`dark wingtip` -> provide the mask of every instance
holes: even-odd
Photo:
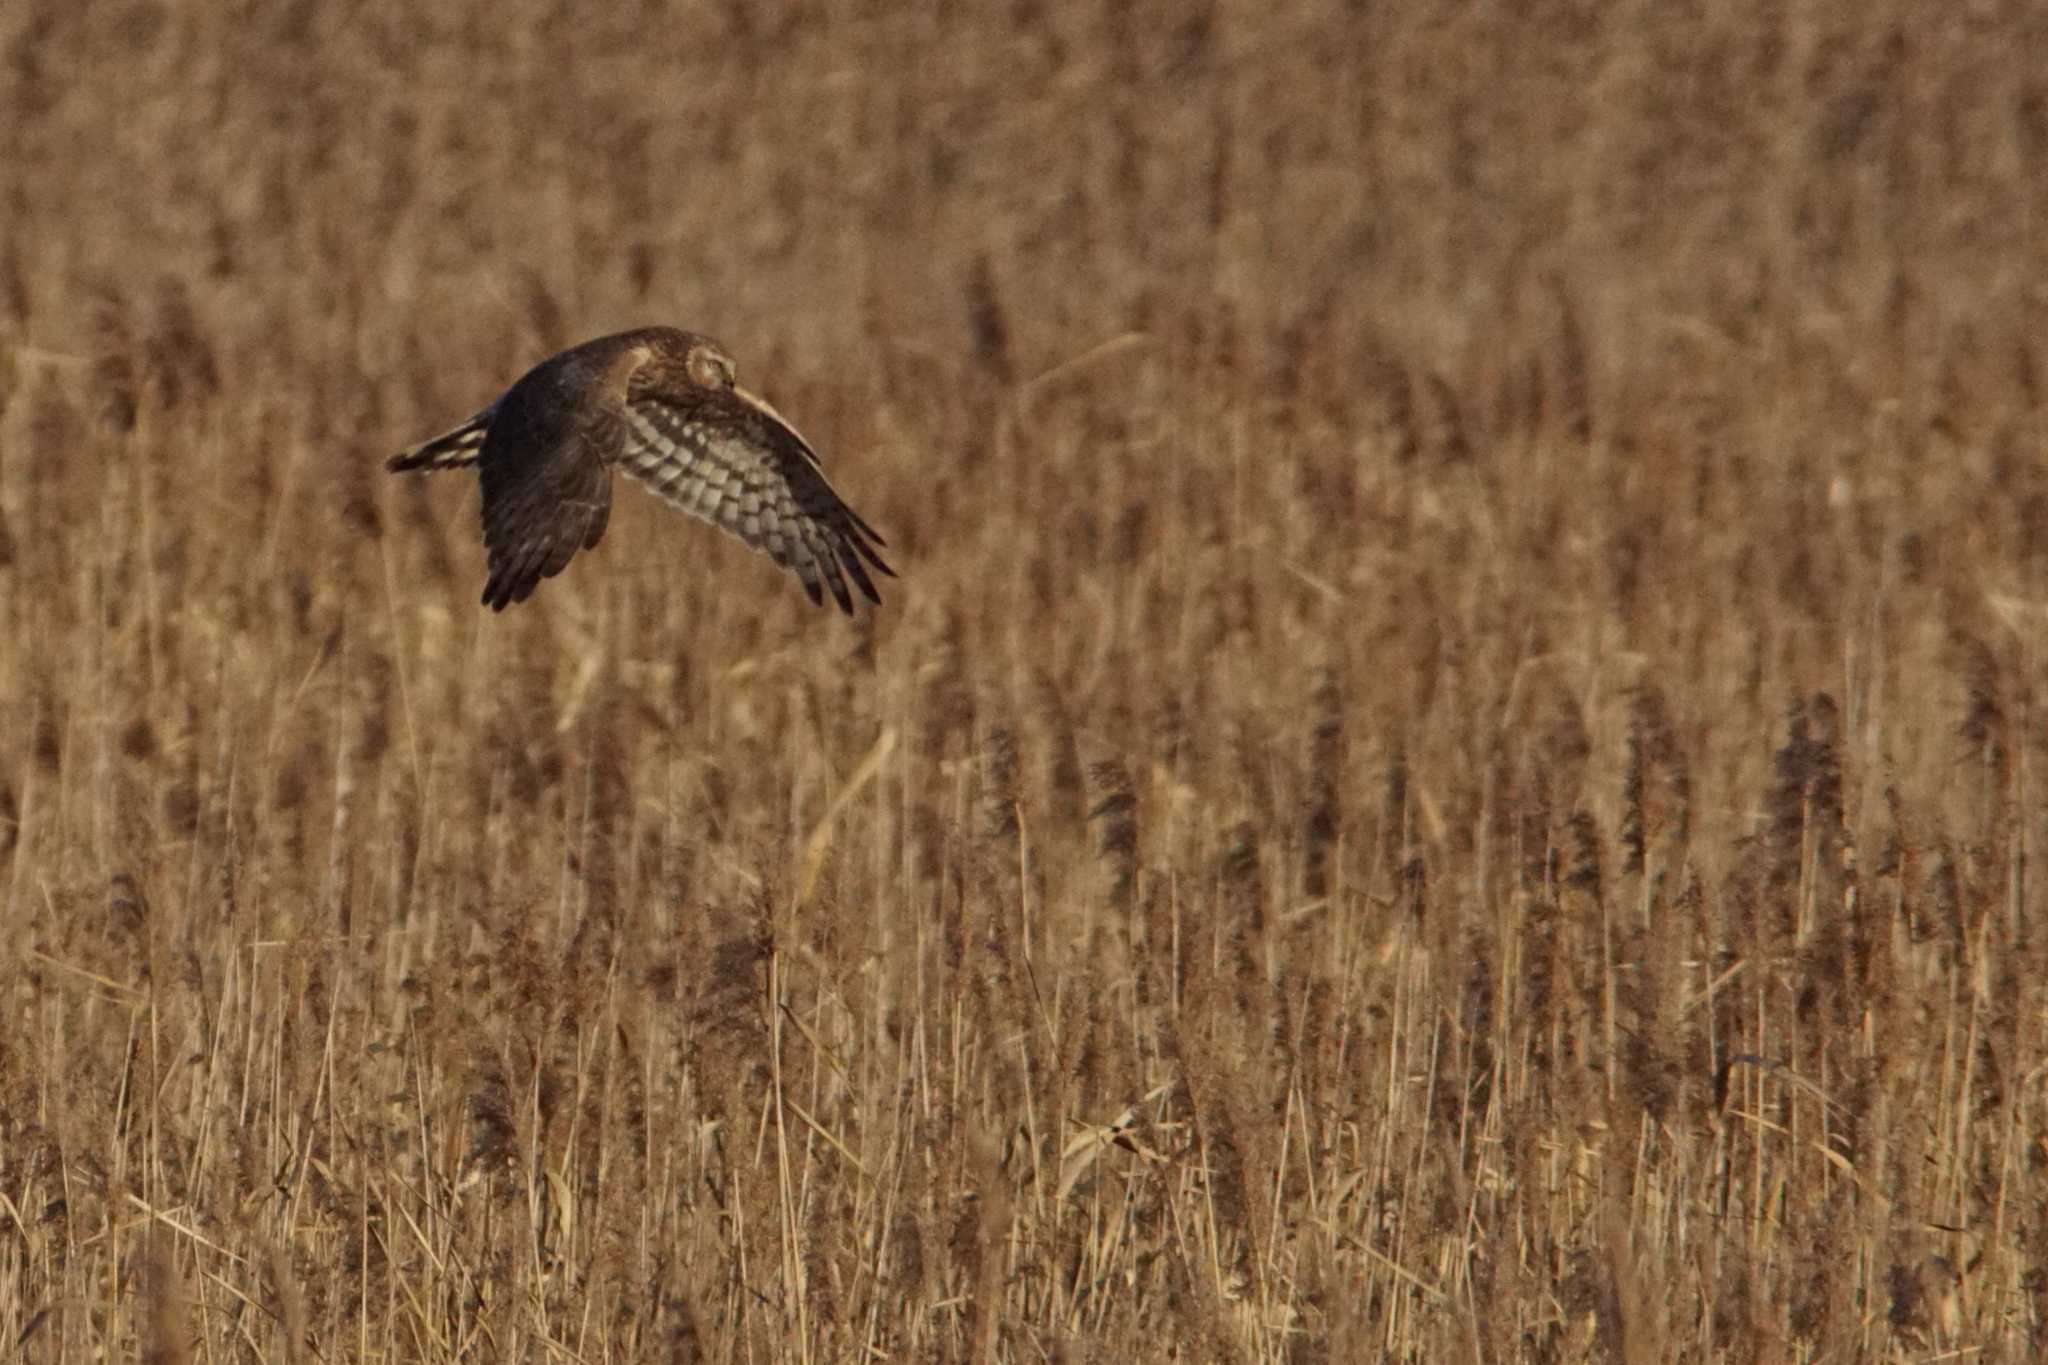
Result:
[[[887,541],[850,506],[846,506],[845,511],[852,522],[868,539],[872,540],[877,547],[887,548]]]
[[[521,585],[516,574],[500,573],[492,576],[487,582],[480,600],[495,612],[502,612],[507,606],[524,600],[531,594],[532,584]]]
[[[886,576],[897,577],[894,571],[879,555],[876,547],[885,547],[885,543],[870,528],[848,509],[852,522],[863,534],[846,534],[843,543],[851,546],[858,556]]]
[[[861,558],[847,542],[842,540],[837,547],[837,553],[847,575],[866,598],[872,603],[879,604],[881,599],[877,590],[866,571]]]
[[[852,612],[851,598],[843,576],[837,564],[831,558],[827,557],[817,561],[823,578],[842,614],[851,616]]]

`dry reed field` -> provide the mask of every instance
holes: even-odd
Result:
[[[26,1362],[2014,1361],[2048,1351],[2048,932],[2038,862],[2048,674],[2048,16],[2037,5],[1280,3],[712,6],[16,0],[0,15],[0,1343]],[[621,486],[607,541],[502,617],[482,608],[475,477],[390,478],[383,457],[464,417],[556,347],[649,321],[705,330],[811,439],[902,575],[849,621],[735,543]]]

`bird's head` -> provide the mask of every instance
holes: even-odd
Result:
[[[702,334],[674,329],[651,330],[636,350],[631,366],[636,368],[653,360],[673,380],[674,368],[679,362],[682,374],[691,386],[721,394],[728,394],[765,417],[796,443],[814,464],[819,458],[807,440],[762,396],[736,383],[735,363],[721,345]]]
[[[705,338],[693,337],[685,352],[684,361],[686,372],[692,382],[706,389],[732,389],[735,381],[735,368],[731,359],[719,345]]]

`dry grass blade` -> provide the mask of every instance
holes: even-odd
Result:
[[[795,902],[799,907],[810,900],[840,819],[863,790],[877,778],[896,745],[897,735],[895,729],[884,729],[846,782],[834,796],[824,815],[819,819],[804,843]]]

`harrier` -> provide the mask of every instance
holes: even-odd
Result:
[[[496,610],[529,597],[541,580],[560,573],[579,549],[595,549],[609,521],[613,467],[619,467],[675,506],[720,527],[797,574],[813,604],[829,589],[842,612],[853,612],[848,580],[873,603],[880,599],[867,569],[894,576],[877,551],[886,543],[832,490],[815,450],[767,402],[735,383],[733,363],[716,341],[676,328],[654,327],[603,337],[563,351],[534,367],[489,405],[460,425],[389,459],[391,472],[425,472],[474,465],[479,469],[488,576],[481,601]]]

